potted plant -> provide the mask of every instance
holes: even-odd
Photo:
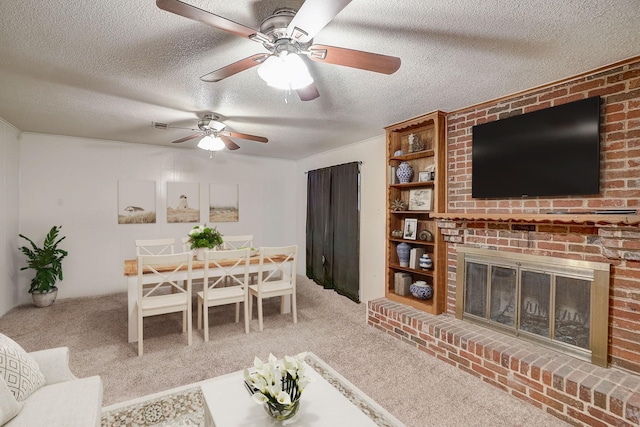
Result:
[[[62,226],[53,226],[45,238],[42,248],[38,247],[32,240],[21,234],[18,235],[29,242],[31,247],[23,246],[19,249],[28,259],[27,265],[19,270],[34,269],[36,273],[30,284],[29,293],[31,293],[35,306],[42,307],[50,306],[56,300],[58,288],[55,285],[58,280],[63,280],[62,264],[62,260],[68,255],[67,251],[58,248],[58,246],[65,237],[58,238],[58,234]]]
[[[190,248],[196,250],[196,258],[199,260],[204,260],[204,249],[215,249],[223,243],[222,234],[218,231],[216,227],[207,227],[206,224],[195,226],[189,233],[189,241],[191,244]]]

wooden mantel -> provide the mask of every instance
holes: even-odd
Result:
[[[586,224],[611,225],[636,225],[640,224],[640,215],[614,214],[573,214],[569,213],[563,214],[524,214],[502,213],[432,213],[430,217],[441,220],[460,221],[482,221],[540,223],[563,223]]]

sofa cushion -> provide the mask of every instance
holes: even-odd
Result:
[[[99,375],[45,386],[36,391],[24,402],[24,406],[20,413],[4,427],[32,427],[36,426],[57,427],[87,427],[100,425],[103,390],[102,382]]]
[[[45,384],[45,379],[36,362],[31,356],[26,353],[22,347],[10,338],[0,333],[0,374],[3,378],[7,386],[13,393],[17,401],[23,401]]]
[[[18,414],[23,405],[23,403],[17,401],[11,391],[6,385],[3,378],[0,375],[0,426],[2,426]]]

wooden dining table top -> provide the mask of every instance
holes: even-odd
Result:
[[[124,275],[129,276],[138,275],[137,266],[137,259],[124,260]],[[168,264],[161,266],[157,266],[155,271],[173,271],[179,264]],[[200,269],[204,269],[205,265],[205,261],[199,261],[194,259],[192,263],[192,270]],[[220,266],[227,267],[235,265],[236,260],[228,259],[230,260],[219,260],[217,261]],[[260,260],[260,254],[250,257],[250,264],[258,264]],[[287,258],[281,255],[279,256],[269,257],[276,262],[284,262]],[[210,261],[209,268],[217,268],[216,264]],[[187,270],[187,265],[183,265],[179,270]]]

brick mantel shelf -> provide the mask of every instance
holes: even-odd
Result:
[[[438,213],[430,214],[433,218],[452,221],[477,221],[500,222],[548,223],[585,224],[608,225],[636,225],[640,224],[640,215],[621,215],[599,214],[523,214],[501,213]]]

